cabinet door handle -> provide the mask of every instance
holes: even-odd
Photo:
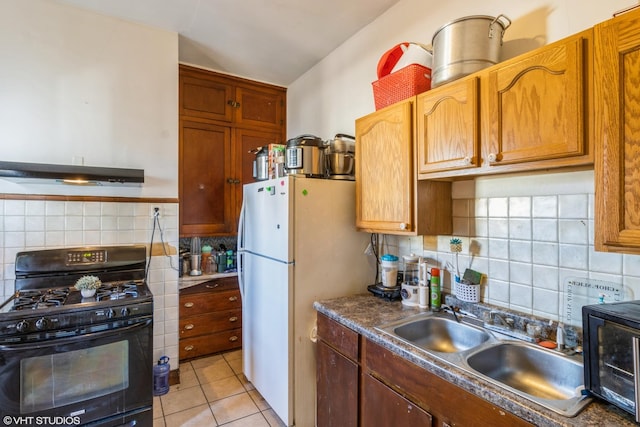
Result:
[[[236,296],[231,296],[230,298],[229,296],[229,301],[231,301],[232,302],[237,300],[239,298]]]
[[[193,307],[194,305],[194,303],[192,302],[186,302],[184,305],[184,307],[189,308]]]
[[[229,100],[228,99],[227,104],[231,106],[231,107],[238,108],[240,107],[240,103],[236,101],[232,100]]]
[[[471,165],[472,163],[472,157],[471,157],[468,156],[463,159],[463,163],[466,165]]]
[[[185,325],[184,329],[186,330],[190,330],[194,328],[194,325],[192,324],[189,324]]]
[[[408,227],[409,226],[405,223],[401,223],[399,227],[400,227],[401,230],[406,230]]]
[[[494,153],[489,153],[488,156],[488,161],[491,163],[493,163],[499,160],[497,155]]]
[[[238,337],[237,336],[233,336],[229,338],[230,343],[231,342],[234,342],[238,340]]]
[[[229,318],[229,322],[235,322],[239,319],[235,316]]]
[[[194,349],[194,346],[192,345],[188,345],[184,347],[185,352],[186,351],[190,351]]]

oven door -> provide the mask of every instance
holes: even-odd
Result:
[[[586,319],[584,364],[585,370],[585,387],[596,395],[631,413],[636,417],[636,422],[640,421],[640,414],[638,402],[638,394],[640,386],[640,331],[601,317],[589,314]]]
[[[0,415],[14,417],[15,423],[48,425],[52,424],[77,425],[102,420],[98,425],[135,425],[126,420],[128,416],[137,413],[151,412],[152,400],[152,318],[149,316],[116,321],[105,324],[56,332],[58,338],[32,343],[0,345]]]

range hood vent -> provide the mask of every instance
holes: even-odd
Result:
[[[115,185],[119,184],[124,185],[138,185],[144,183],[144,170],[140,169],[133,169],[98,167],[33,163],[11,162],[0,161],[0,178],[4,178],[15,179],[16,181],[39,182],[34,180],[53,180],[60,183],[80,185],[106,185],[110,184]]]

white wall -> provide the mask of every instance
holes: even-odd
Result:
[[[0,160],[42,163],[72,164],[73,157],[83,157],[86,165],[95,166],[140,168],[145,170],[145,184],[139,187],[89,187],[14,183],[0,178],[0,193],[110,196],[177,199],[178,191],[178,40],[176,34],[118,20],[46,0],[0,0]],[[150,244],[152,234],[156,245],[161,237],[171,247],[178,248],[178,203],[117,202],[42,200],[17,195],[0,199],[0,282],[4,301],[14,290],[16,252],[25,250],[92,245]],[[154,359],[164,354],[170,356],[173,369],[178,368],[178,290],[177,253],[169,257],[153,255],[147,280],[154,295]],[[162,233],[154,228],[153,207],[160,207]]]
[[[131,23],[45,0],[0,0],[0,110],[0,159],[7,161],[66,164],[83,157],[85,165],[145,169],[145,184],[140,187],[67,187],[35,184],[19,185],[0,178],[0,193],[61,194],[78,194],[177,198],[178,188],[178,39],[177,34]]]

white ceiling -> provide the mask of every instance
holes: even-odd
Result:
[[[400,0],[107,0],[55,0],[103,14],[179,33],[179,61],[217,70],[227,73],[284,86],[289,85],[356,32],[377,18]]]

